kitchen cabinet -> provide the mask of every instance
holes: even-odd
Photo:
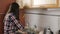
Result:
[[[59,8],[60,6],[60,0],[16,0],[16,1],[20,6],[20,8],[23,8],[25,6],[29,8]]]
[[[19,4],[20,8],[23,8],[25,6],[30,7],[31,5],[31,0],[17,0],[15,1]]]
[[[60,6],[60,0],[59,1],[59,8]]]
[[[4,34],[4,25],[3,20],[6,13],[10,4],[16,1],[14,0],[0,0],[0,34]]]
[[[52,8],[57,7],[57,4],[58,0],[32,0],[32,7],[36,7],[45,8]]]
[[[16,0],[17,2],[20,6],[20,7],[24,7],[25,6],[29,8],[54,8],[58,6],[58,0]]]

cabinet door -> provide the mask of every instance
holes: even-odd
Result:
[[[39,8],[37,7],[42,8],[52,8],[57,7],[58,3],[58,0],[16,0],[18,1],[18,5],[19,4],[23,7],[26,6],[30,8]],[[22,4],[20,4],[20,3],[21,3]]]
[[[59,1],[59,8],[60,6],[60,0]]]
[[[15,1],[19,4],[20,8],[23,8],[24,6],[31,7],[31,0],[17,0]]]
[[[57,0],[32,0],[32,7],[52,7],[52,8],[57,6]]]

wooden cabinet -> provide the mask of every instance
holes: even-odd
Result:
[[[0,0],[0,34],[4,34],[4,25],[3,21],[6,11],[7,13],[8,8],[11,3],[15,2],[15,0]]]
[[[20,24],[21,23],[24,27],[25,25],[25,18],[24,13],[24,9],[21,9],[19,13]]]
[[[59,1],[59,8],[60,6],[60,0]]]
[[[4,14],[0,14],[0,34],[4,34],[4,26],[3,22]]]

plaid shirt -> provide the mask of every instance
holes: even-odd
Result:
[[[18,21],[12,13],[10,13],[6,15],[4,19],[4,34],[16,34],[16,32],[18,29],[23,30],[23,27]]]

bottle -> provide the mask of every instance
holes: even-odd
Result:
[[[47,33],[45,34],[53,34],[53,33],[49,27],[48,26]]]
[[[46,29],[45,28],[44,34],[53,34],[53,33],[49,27]]]
[[[58,34],[60,34],[60,30],[59,29]]]

